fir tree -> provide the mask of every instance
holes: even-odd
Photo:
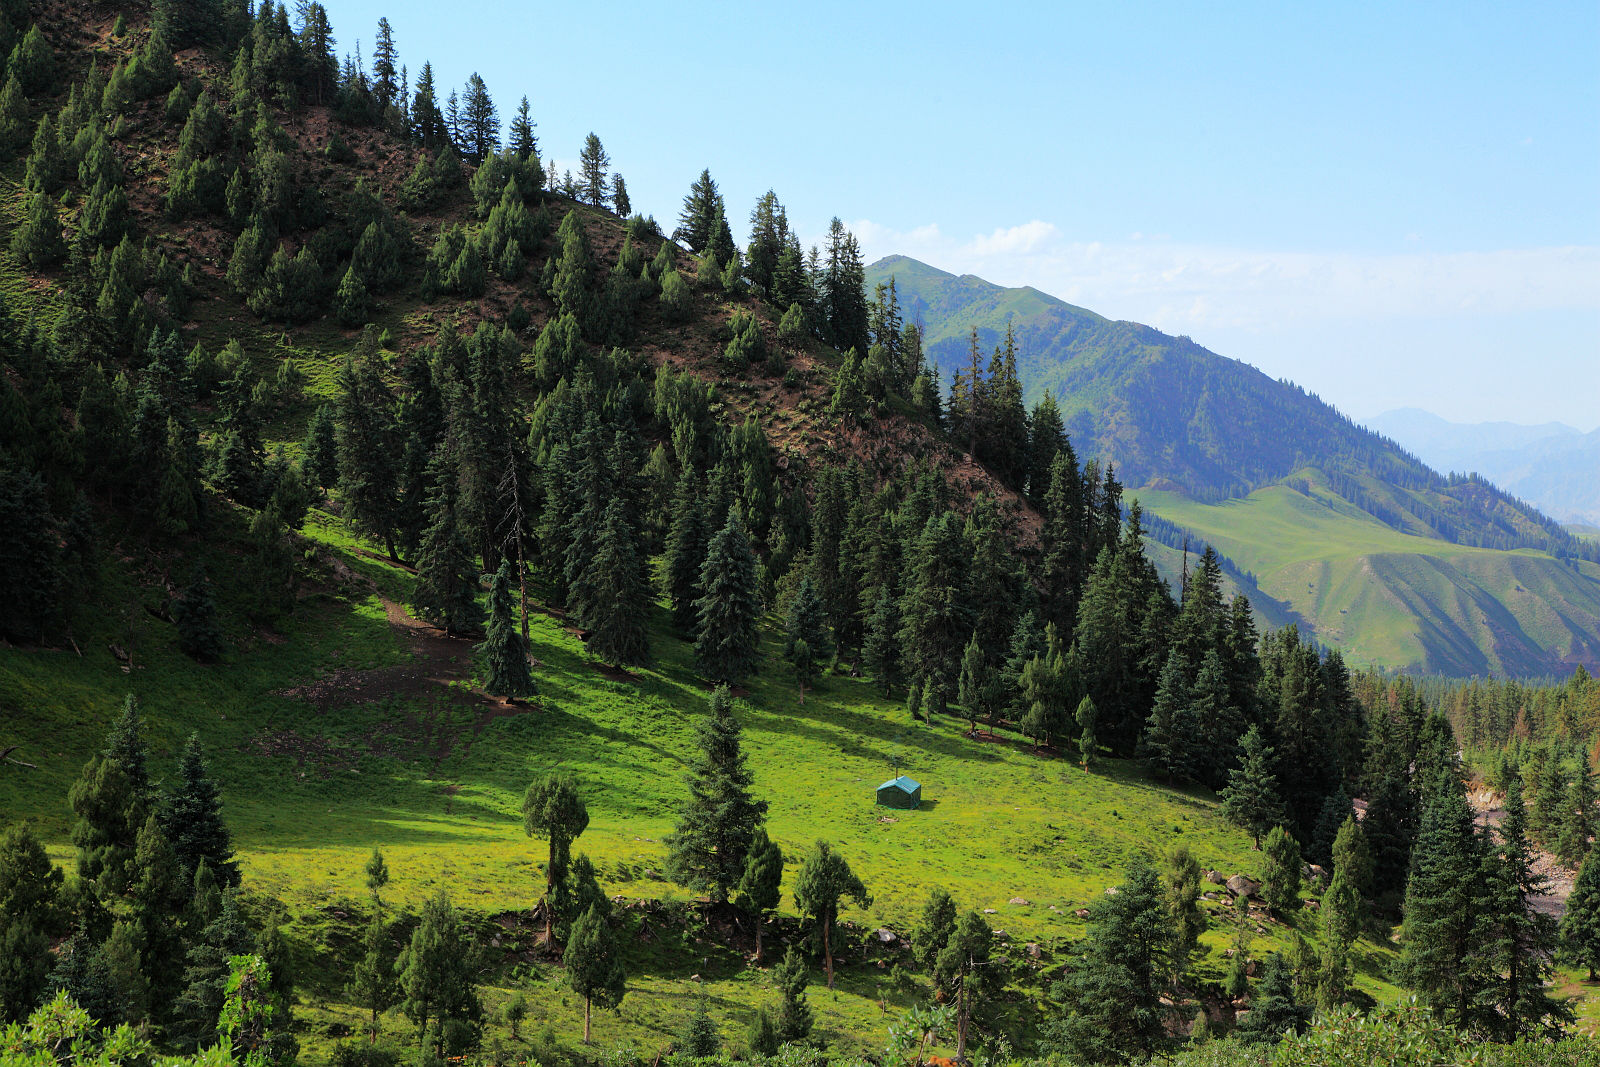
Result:
[[[237,890],[229,890],[221,895],[216,913],[189,943],[182,968],[183,990],[174,1007],[175,1019],[170,1032],[179,1049],[192,1052],[215,1042],[218,1014],[224,1002],[230,959],[253,951],[256,945],[240,908]]]
[[[753,832],[746,854],[744,869],[736,890],[735,905],[751,917],[756,929],[756,945],[755,962],[759,965],[763,958],[763,935],[766,918],[778,908],[781,900],[780,891],[784,862],[781,848],[769,839],[764,829],[758,825]]]
[[[364,934],[362,955],[352,969],[347,991],[353,1003],[369,1012],[369,1041],[375,1044],[380,1028],[380,1016],[397,1002],[400,993],[394,967],[396,955],[387,927],[380,915],[375,913],[370,921]]]
[[[979,644],[978,635],[975,630],[963,650],[958,685],[958,698],[969,722],[969,733],[976,737],[978,720],[982,718],[993,723],[999,712],[1002,700],[1001,685],[984,649]]]
[[[1172,975],[1175,983],[1181,978],[1206,926],[1206,917],[1199,904],[1201,881],[1200,865],[1185,845],[1177,845],[1167,854],[1163,876],[1163,897],[1172,935],[1168,949]]]
[[[773,979],[781,998],[777,1030],[780,1041],[784,1043],[802,1042],[809,1036],[813,1023],[806,992],[809,976],[805,959],[792,944],[786,951],[783,961],[773,972]]]
[[[709,718],[701,724],[698,739],[699,754],[692,764],[688,779],[689,799],[668,842],[667,872],[674,880],[694,890],[707,893],[714,904],[725,903],[743,876],[752,836],[764,818],[767,804],[750,797],[751,776],[741,745],[741,730],[733,715],[733,699],[726,686],[719,686],[712,695]]]
[[[340,324],[346,327],[356,327],[367,321],[369,298],[367,288],[361,276],[353,266],[347,269],[335,294],[335,314]]]
[[[24,221],[14,232],[11,242],[11,250],[14,255],[36,269],[47,269],[64,262],[68,250],[62,235],[62,228],[54,199],[44,192],[37,192],[30,199]]]
[[[1281,953],[1273,952],[1265,958],[1259,988],[1252,997],[1250,1014],[1240,1027],[1241,1036],[1248,1042],[1275,1043],[1288,1034],[1301,1032],[1309,1020],[1310,1010],[1296,1001],[1292,969]]]
[[[535,124],[531,119],[528,99],[524,95],[520,101],[518,109],[509,126],[509,149],[518,161],[528,165],[530,172],[538,172],[539,164],[537,140],[534,131]]]
[[[1596,980],[1596,969],[1600,964],[1600,850],[1591,850],[1584,858],[1560,925],[1560,940],[1563,953],[1569,959],[1587,969],[1590,982]]]
[[[1098,741],[1096,735],[1096,724],[1099,716],[1097,707],[1091,697],[1086,695],[1081,699],[1074,716],[1080,731],[1078,744],[1081,764],[1086,770],[1090,768],[1098,750]]]
[[[61,870],[54,868],[26,823],[11,825],[0,839],[0,1024],[24,1020],[41,999],[52,966],[51,937],[62,925],[57,903],[63,878]]]
[[[866,623],[862,651],[864,664],[881,686],[885,697],[889,696],[893,687],[901,681],[901,651],[899,639],[901,624],[897,600],[886,582],[881,586]]]
[[[605,913],[597,906],[592,906],[573,923],[563,958],[572,990],[584,999],[584,1044],[591,1043],[591,1008],[597,1001],[603,1007],[616,1008],[625,996],[626,973],[615,934]]]
[[[755,558],[735,508],[720,532],[711,541],[700,575],[700,586],[705,592],[695,603],[699,632],[695,644],[696,660],[702,674],[714,681],[732,683],[753,672],[758,659],[757,623],[760,615],[760,601]]]
[[[583,197],[586,202],[597,207],[605,207],[609,201],[608,172],[611,160],[596,134],[590,132],[586,137],[579,158]]]
[[[794,888],[795,903],[802,916],[812,924],[813,933],[823,953],[828,988],[833,989],[833,943],[840,902],[845,898],[853,899],[861,908],[871,907],[871,897],[864,885],[844,860],[828,843],[818,840],[805,858]]]
[[[614,212],[620,217],[627,218],[632,214],[632,207],[623,176],[619,173],[613,173],[612,178],[612,184],[610,197]]]
[[[1412,850],[1410,874],[1406,884],[1402,949],[1396,976],[1426,1005],[1454,1024],[1469,1025],[1483,976],[1470,964],[1475,951],[1482,877],[1483,849],[1461,782],[1451,770],[1436,774],[1425,803],[1420,830]]]
[[[1264,896],[1270,909],[1281,918],[1290,919],[1298,912],[1302,859],[1298,843],[1292,835],[1281,826],[1277,826],[1268,834],[1266,844],[1266,867],[1264,877]]]
[[[412,606],[418,617],[441,627],[451,636],[476,633],[482,624],[482,611],[478,603],[478,576],[458,521],[456,484],[453,470],[445,453],[440,449],[429,464],[428,475],[429,489],[425,509],[432,519],[422,536],[417,552],[417,580],[412,597]]]
[[[534,695],[536,689],[528,660],[527,647],[516,627],[512,563],[506,558],[491,579],[488,600],[489,610],[484,642],[477,648],[484,658],[487,667],[486,692],[514,701]]]
[[[467,157],[475,163],[480,163],[492,157],[500,145],[500,125],[496,108],[481,77],[475,71],[468,80],[460,110],[460,131],[458,139]]]
[[[802,578],[800,587],[791,604],[786,625],[786,643],[784,653],[794,671],[799,685],[802,705],[807,683],[816,681],[818,661],[826,661],[831,649],[823,617],[822,605],[809,576]]]
[[[943,515],[929,521],[917,540],[902,610],[901,642],[909,675],[923,685],[927,710],[943,712],[958,680],[963,646],[973,632],[972,617],[966,596],[967,558],[959,527],[951,515]]]
[[[204,863],[218,883],[225,888],[237,887],[241,874],[231,846],[231,836],[221,816],[221,801],[219,789],[209,776],[202,745],[197,733],[191,733],[179,761],[177,779],[166,793],[160,814],[162,827],[168,838],[187,883],[192,881],[199,866]]]
[[[1282,804],[1277,792],[1277,781],[1271,770],[1273,763],[1273,750],[1263,739],[1259,730],[1253,725],[1240,741],[1240,765],[1230,773],[1227,786],[1222,792],[1222,815],[1251,834],[1254,847],[1259,851],[1262,836],[1283,820]]]
[[[442,1059],[446,1050],[446,1036],[451,1022],[476,1028],[484,1018],[474,982],[475,966],[460,919],[447,894],[442,890],[424,904],[420,922],[397,962],[401,1011],[417,1026],[420,1045]]]
[[[1056,990],[1069,1012],[1046,1033],[1047,1044],[1077,1060],[1092,1063],[1116,1063],[1148,1056],[1162,1039],[1159,968],[1170,937],[1157,872],[1141,854],[1130,863],[1125,879],[1115,895],[1105,897],[1091,907],[1083,958]]]
[[[628,516],[624,501],[617,497],[606,507],[593,566],[596,577],[596,607],[590,616],[591,633],[588,642],[589,649],[609,664],[639,664],[649,660],[649,644],[644,622],[651,597],[644,562],[639,553],[639,532]]]
[[[707,528],[703,489],[698,481],[687,468],[679,479],[674,498],[662,572],[674,625],[680,632],[691,635],[697,632],[698,613],[695,605],[704,592],[700,584],[700,575],[709,546],[710,534]]]
[[[688,248],[691,253],[698,255],[705,251],[713,236],[716,216],[722,209],[722,198],[708,170],[704,170],[692,186],[684,200],[678,226],[672,238]]]

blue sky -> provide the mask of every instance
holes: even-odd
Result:
[[[369,51],[377,17],[387,14],[411,74],[430,58],[441,86],[458,86],[477,70],[507,117],[526,92],[546,154],[569,166],[590,129],[601,136],[639,209],[670,223],[691,180],[708,166],[724,192],[736,230],[761,192],[774,188],[802,234],[820,236],[835,214],[857,231],[870,258],[900,252],[1009,285],[1029,284],[1110,316],[1144,321],[1303,384],[1357,417],[1414,405],[1456,420],[1566,421],[1587,431],[1600,423],[1600,4],[1015,4],[980,13],[974,4],[445,5],[333,0],[329,7],[340,49]]]

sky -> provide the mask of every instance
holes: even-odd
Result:
[[[691,181],[707,167],[722,189],[736,233],[760,194],[775,189],[802,238],[818,241],[835,215],[856,233],[869,260],[897,252],[1006,285],[1029,285],[1111,317],[1142,321],[1301,384],[1357,419],[1412,405],[1457,421],[1565,422],[1586,431],[1600,425],[1600,4],[1583,3],[1206,3],[972,5],[937,3],[451,5],[328,0],[340,51],[370,53],[375,23],[386,15],[412,77],[427,58],[443,88],[481,74],[506,119],[527,95],[545,156],[573,169],[585,134],[596,132],[626,180],[634,207],[672,225]]]

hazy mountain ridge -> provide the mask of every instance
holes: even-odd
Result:
[[[1455,423],[1418,408],[1402,408],[1365,420],[1366,425],[1403,445],[1440,470],[1478,472],[1506,490],[1565,523],[1600,525],[1600,427],[1587,433],[1558,422],[1530,426],[1507,422]]]

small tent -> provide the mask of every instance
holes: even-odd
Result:
[[[902,775],[881,784],[877,789],[877,803],[882,806],[904,809],[914,809],[919,807],[921,798],[921,784],[906,776]]]

